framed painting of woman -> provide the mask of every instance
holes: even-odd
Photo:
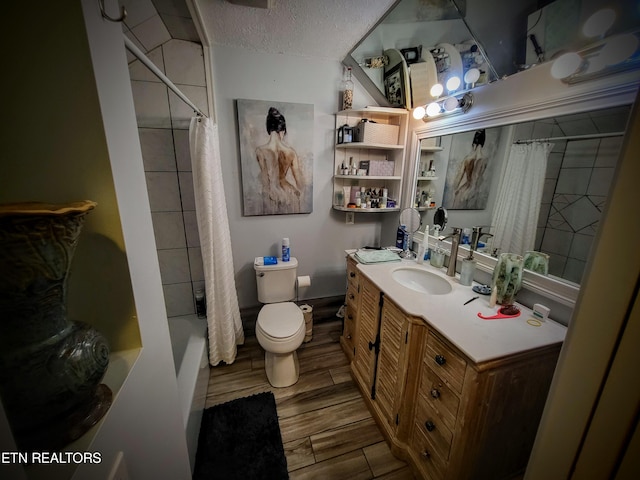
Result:
[[[236,103],[237,107],[243,194],[243,215],[249,216],[308,213],[312,212],[313,187],[313,105],[306,104],[257,100],[238,99]]]

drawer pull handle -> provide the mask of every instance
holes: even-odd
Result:
[[[356,276],[355,272],[350,272],[349,275],[352,279],[353,278]]]
[[[436,428],[435,424],[432,421],[428,420],[430,421],[425,422],[425,428],[428,430],[426,431],[432,432]]]
[[[347,335],[347,339],[349,339],[349,340],[353,337],[351,335]]]
[[[433,398],[436,399],[440,397],[440,391],[435,388],[431,390],[430,393]]]
[[[354,298],[355,300],[355,296],[353,294],[349,294],[349,298],[353,300]]]
[[[350,314],[349,313],[348,318],[349,320],[353,320],[353,316]]]
[[[421,455],[425,459],[429,459],[430,457],[430,453],[426,450],[424,450]]]
[[[435,357],[435,361],[437,364],[442,366],[443,365],[446,363],[446,358],[442,355],[436,355]]]

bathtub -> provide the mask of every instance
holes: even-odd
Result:
[[[168,320],[179,394],[192,472],[195,464],[195,458],[201,421],[205,403],[209,378],[209,369],[207,347],[207,324],[206,319],[201,319],[194,315],[173,317]]]

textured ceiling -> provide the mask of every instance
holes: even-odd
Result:
[[[237,47],[262,52],[323,58],[341,60],[379,20],[390,7],[394,4],[396,0],[275,0],[275,7],[269,10],[235,5],[225,0],[196,0],[201,12],[204,27],[213,44]]]

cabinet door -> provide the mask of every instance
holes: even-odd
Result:
[[[376,382],[375,399],[385,419],[393,429],[396,425],[396,418],[399,408],[399,392],[403,390],[405,369],[403,367],[403,362],[408,332],[408,322],[402,312],[386,297],[383,302],[380,333],[380,352],[378,362]]]
[[[360,296],[360,312],[358,316],[358,323],[356,339],[356,350],[353,364],[354,372],[362,387],[367,391],[372,391],[376,356],[375,347],[377,344],[380,308],[380,291],[368,280],[362,277]]]

